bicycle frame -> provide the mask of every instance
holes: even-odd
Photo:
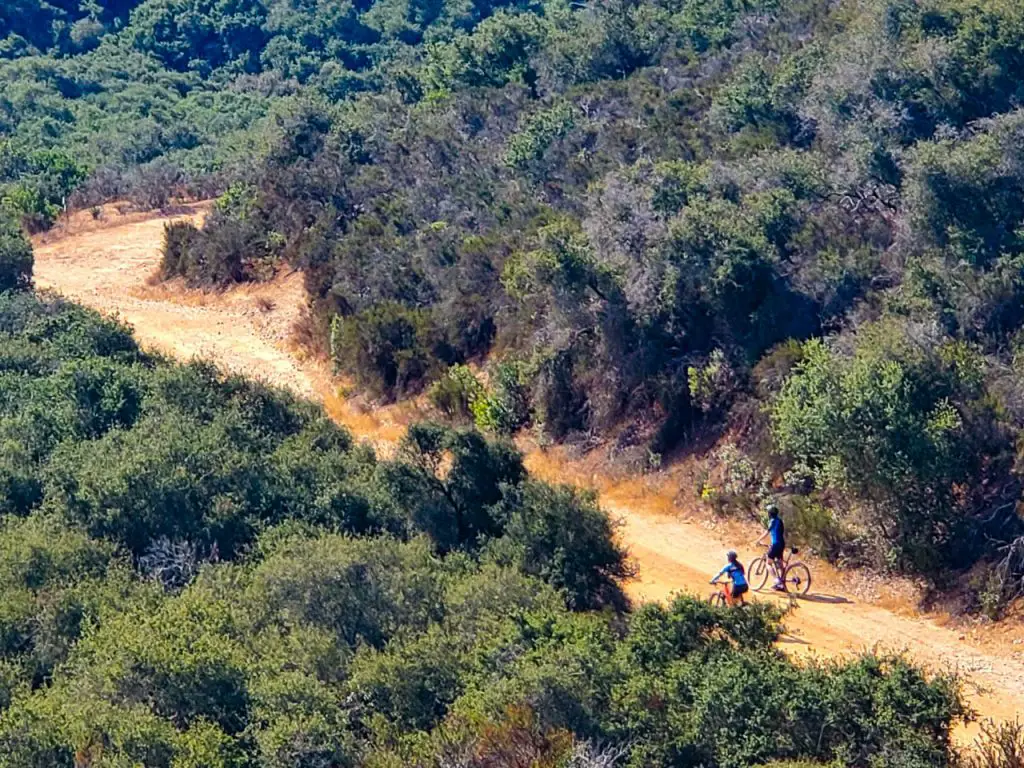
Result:
[[[792,557],[795,553],[794,548],[785,548],[783,559],[781,557],[783,573],[789,565]],[[778,578],[779,575],[775,566],[775,561],[765,555],[764,558],[766,563],[774,575]]]
[[[743,604],[745,601],[743,595],[733,600],[731,593],[732,586],[730,582],[717,581],[712,584],[717,588],[717,592],[721,595],[725,602],[725,605],[732,606],[739,604]]]

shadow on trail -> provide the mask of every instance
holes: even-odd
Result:
[[[853,601],[841,596],[822,594],[809,594],[805,595],[795,595],[791,597],[798,601],[803,601],[830,604],[853,604]]]
[[[810,645],[810,643],[792,634],[783,631],[778,638],[778,642],[788,644]]]
[[[854,601],[842,596],[825,594],[813,593],[804,595],[800,595],[785,591],[765,590],[758,590],[758,594],[769,595],[787,601],[792,604],[800,602],[810,602],[828,604],[854,604]]]

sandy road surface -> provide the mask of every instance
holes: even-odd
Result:
[[[157,266],[164,219],[149,219],[99,225],[75,224],[36,243],[36,280],[40,288],[49,288],[106,313],[116,313],[133,326],[142,343],[181,358],[204,357],[215,361],[228,370],[256,377],[306,396],[323,399],[332,415],[360,436],[385,449],[400,436],[402,419],[385,410],[368,412],[338,398],[321,366],[301,359],[289,348],[288,335],[304,301],[300,276],[292,275],[268,285],[248,286],[219,294],[201,294],[176,287],[148,286],[147,279]],[[1005,630],[996,638],[942,625],[932,619],[894,612],[876,604],[845,596],[840,579],[823,577],[807,598],[794,602],[783,647],[794,654],[830,657],[871,649],[908,652],[917,662],[935,670],[955,669],[965,676],[971,705],[983,716],[1003,720],[1024,714],[1024,625]],[[622,521],[621,535],[640,573],[628,589],[636,600],[661,600],[678,591],[706,592],[708,576],[720,566],[721,552],[734,537],[700,523],[661,513],[662,506],[601,486],[603,504]],[[529,455],[530,470],[551,480],[573,476],[547,457]],[[973,728],[960,730],[958,738],[969,739]],[[202,217],[203,209],[199,206],[185,216]],[[741,553],[746,561],[755,553],[749,547]]]

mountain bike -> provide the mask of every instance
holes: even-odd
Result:
[[[801,561],[791,561],[792,556],[798,554],[799,549],[794,547],[789,549],[783,562],[783,571],[781,581],[785,591],[796,595],[806,595],[810,588],[812,580],[809,567]],[[762,555],[750,563],[748,571],[748,581],[752,590],[759,591],[764,588],[770,575],[779,580],[775,564],[764,555]]]
[[[716,588],[708,597],[707,602],[714,607],[725,607],[729,604],[726,595],[727,590],[732,590],[732,585],[728,582],[715,582],[714,585]],[[738,602],[734,603],[734,607],[743,607],[747,605],[746,601],[740,597]]]

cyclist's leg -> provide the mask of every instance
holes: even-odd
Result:
[[[734,601],[734,604],[745,605],[745,594],[749,588],[745,586],[743,587],[738,587],[734,585],[730,591]]]
[[[785,569],[784,556],[784,548],[780,546],[772,546],[768,551],[767,556],[772,562],[775,575],[775,588],[780,589],[784,587],[784,573]]]

